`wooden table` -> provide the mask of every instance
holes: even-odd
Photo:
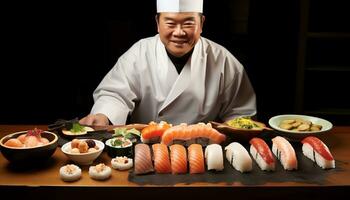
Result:
[[[322,199],[330,195],[334,197],[340,197],[345,194],[349,194],[350,184],[350,127],[334,127],[331,132],[322,138],[330,148],[336,160],[336,165],[342,168],[333,173],[330,173],[323,184],[318,184],[307,182],[266,182],[262,184],[252,185],[245,185],[240,182],[235,182],[228,184],[224,182],[216,183],[201,182],[188,184],[182,183],[171,185],[141,185],[128,181],[128,172],[122,172],[113,170],[112,177],[105,181],[96,181],[90,178],[88,174],[88,166],[82,167],[82,178],[78,181],[71,183],[63,182],[59,176],[59,168],[64,165],[70,162],[58,147],[51,159],[43,166],[38,168],[25,170],[15,170],[1,154],[0,159],[0,185],[1,191],[20,197],[24,196],[39,195],[50,195],[54,194],[54,198],[61,199],[70,196],[77,196],[82,195],[86,197],[97,198],[110,198],[114,196],[124,196],[143,197],[149,195],[162,195],[182,198],[185,195],[196,196],[200,198],[210,199],[225,195],[229,195],[233,198],[242,197],[259,197],[260,199],[269,198],[270,196],[283,195],[281,198],[289,198],[308,199],[311,197],[316,197]],[[0,137],[16,131],[29,130],[35,127],[46,130],[48,126],[42,125],[0,125]],[[104,151],[95,163],[103,162],[109,165],[111,159]]]

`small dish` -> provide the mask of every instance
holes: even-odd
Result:
[[[275,116],[269,119],[269,125],[274,129],[277,131],[278,135],[282,136],[290,140],[291,141],[299,141],[306,137],[311,136],[320,136],[326,133],[332,129],[333,127],[332,123],[324,119],[312,116],[303,115],[291,114],[283,114],[285,115],[281,115]],[[297,120],[295,119],[311,122],[311,123],[316,125],[321,126],[320,130],[314,130],[312,131],[309,129],[303,131],[293,130],[288,130],[280,127],[283,121],[288,120]]]
[[[237,128],[227,125],[229,124],[224,123],[220,123],[212,121],[211,120],[212,127],[216,129],[220,132],[226,135],[229,139],[229,140],[236,141],[246,142],[255,137],[257,137],[263,132],[267,130],[273,130],[269,128],[264,125],[266,124],[260,122],[254,121],[253,122],[257,124],[260,127],[257,129],[253,129]]]
[[[119,157],[121,156],[132,157],[133,153],[132,152],[132,148],[133,144],[132,141],[126,138],[120,137],[115,137],[110,139],[109,139],[105,142],[107,153],[111,158]],[[112,145],[112,143],[116,140],[122,141],[119,143],[125,143],[125,145]]]
[[[97,159],[103,151],[104,147],[105,147],[104,143],[98,140],[93,140],[98,148],[96,151],[84,153],[72,153],[71,150],[72,149],[71,144],[72,142],[65,143],[61,148],[62,152],[70,159],[77,164],[82,165],[89,165],[93,163],[93,161]]]

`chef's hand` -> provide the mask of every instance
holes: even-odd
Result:
[[[109,125],[109,120],[106,115],[99,113],[97,114],[90,114],[86,116],[79,121],[80,124],[90,126],[94,125],[95,126],[104,126]]]

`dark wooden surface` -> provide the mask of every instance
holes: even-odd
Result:
[[[111,178],[105,181],[96,181],[91,179],[88,174],[88,166],[82,166],[82,178],[76,182],[70,183],[63,182],[59,176],[59,168],[64,165],[71,162],[64,154],[59,147],[50,160],[45,164],[36,168],[18,169],[10,164],[1,154],[0,159],[0,186],[1,190],[13,195],[24,196],[41,195],[50,193],[55,194],[55,198],[60,199],[68,195],[74,196],[80,194],[84,196],[97,198],[112,195],[116,192],[120,195],[125,196],[130,195],[136,197],[140,197],[155,194],[164,195],[168,195],[172,194],[173,197],[191,196],[195,193],[198,197],[209,198],[215,198],[216,195],[233,195],[239,197],[258,197],[262,199],[277,195],[284,195],[286,199],[293,198],[303,199],[316,197],[319,199],[331,195],[335,197],[345,194],[349,194],[350,184],[350,127],[334,127],[331,131],[322,138],[331,150],[336,162],[336,170],[326,172],[326,176],[321,184],[307,180],[295,182],[291,181],[277,182],[269,181],[259,184],[252,184],[246,185],[238,180],[229,183],[225,182],[202,182],[180,183],[169,185],[143,184],[141,185],[134,182],[130,182],[128,178],[129,173],[113,170]],[[0,125],[0,136],[2,137],[12,132],[31,129],[35,127],[46,130],[47,126],[43,125]],[[104,151],[103,154],[93,163],[96,164],[102,162],[110,166],[110,159]]]

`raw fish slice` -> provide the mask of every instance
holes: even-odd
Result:
[[[302,150],[304,155],[313,161],[317,163],[317,165],[324,169],[335,168],[335,161],[331,153],[326,145],[319,139],[315,137],[311,136],[310,136],[300,141],[303,143]]]
[[[208,145],[205,150],[205,157],[206,163],[208,170],[212,170],[221,171],[224,169],[223,159],[223,155],[222,148],[220,145],[216,144],[210,144],[212,145]]]
[[[161,138],[165,130],[166,130],[172,126],[172,125],[167,123],[167,122],[162,121],[158,124],[154,122],[150,122],[148,126],[141,130],[141,141],[144,143],[155,143],[160,142],[160,138]]]
[[[202,146],[198,144],[193,144],[188,147],[188,157],[190,170],[190,174],[203,173],[205,172],[204,160],[203,149],[202,151]]]
[[[177,144],[175,144],[170,146],[170,150],[171,164],[172,174],[180,174],[187,173],[187,155],[186,150],[184,146]]]
[[[275,159],[269,147],[264,140],[263,140],[259,138],[252,138],[250,141],[251,146],[250,147],[250,152],[252,156],[257,163],[259,167],[263,170],[270,171],[274,171],[275,169]]]
[[[251,171],[252,169],[252,160],[248,152],[240,143],[236,142],[232,142],[227,146],[225,147],[226,153],[226,157],[229,162],[234,168],[242,173]]]
[[[294,148],[292,146],[286,139],[280,136],[276,136],[276,137],[272,139],[273,144],[272,149],[272,150],[275,155],[280,161],[282,165],[285,170],[290,170],[297,169],[297,160]]]
[[[163,135],[161,141],[162,144],[170,145],[174,143],[175,140],[183,140],[185,141],[198,138],[205,138],[209,139],[209,143],[213,143],[218,144],[222,142],[226,139],[226,135],[222,134],[215,129],[212,128],[210,123],[206,124],[202,123],[197,123],[199,124],[195,124],[187,126],[186,124],[181,124],[177,126],[175,126],[166,130]]]
[[[152,162],[151,157],[151,153],[150,148],[148,145],[144,144],[137,144],[135,147],[134,169],[134,173],[137,174],[145,174],[154,171]]]
[[[169,155],[168,148],[166,145],[157,143],[159,144],[154,144],[152,145],[153,153],[154,164],[154,168],[157,173],[171,173],[171,167]]]

